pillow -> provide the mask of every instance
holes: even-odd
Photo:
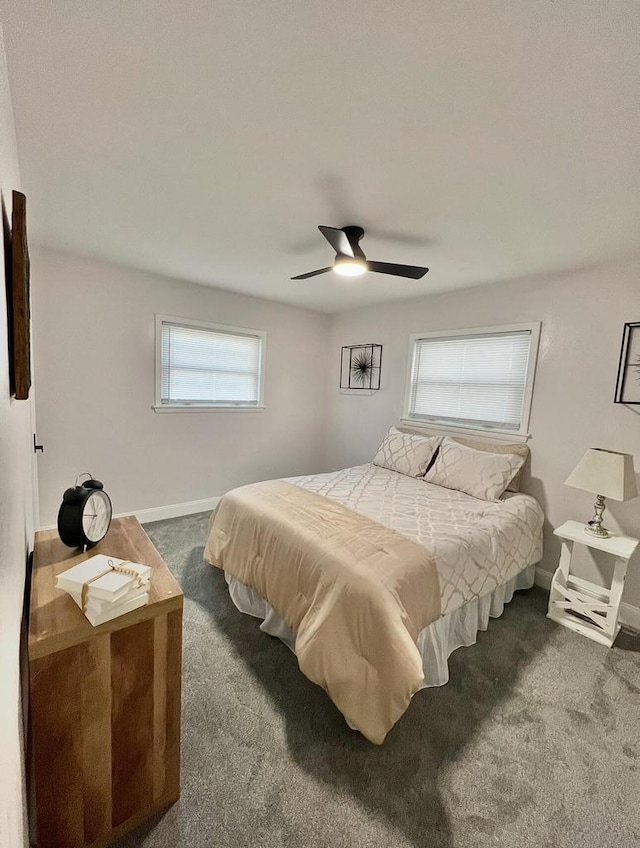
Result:
[[[528,445],[521,443],[512,443],[484,442],[473,439],[468,439],[456,436],[454,440],[459,443],[480,451],[498,454],[513,454],[523,458],[523,462],[519,469],[507,486],[505,490],[518,493],[520,490],[524,466],[529,456],[530,452]]]
[[[384,438],[373,461],[373,464],[413,477],[422,477],[430,463],[441,441],[441,437],[428,437],[421,435],[402,432],[392,426]]]
[[[480,441],[475,438],[469,438],[456,436],[451,437],[454,441],[480,451],[498,454],[514,454],[523,458],[523,463],[506,488],[507,491],[518,493],[520,490],[524,470],[524,466],[530,455],[530,449],[528,445],[524,443],[503,443],[495,441],[491,442],[487,441]],[[425,430],[418,430],[400,426],[399,429],[403,432],[407,432],[426,436]]]
[[[500,499],[507,487],[524,463],[525,458],[514,454],[505,454],[491,453],[466,446],[449,438],[444,438],[435,461],[424,479],[428,482],[450,489],[459,490],[479,499],[496,502]]]

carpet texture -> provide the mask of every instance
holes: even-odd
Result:
[[[366,846],[444,848],[579,846],[583,848],[628,847],[640,845],[640,635],[622,633],[611,651],[545,619],[547,594],[537,588],[517,595],[472,648],[457,650],[450,659],[451,681],[444,687],[421,691],[380,748],[349,729],[324,692],[299,673],[295,657],[283,644],[259,631],[259,621],[239,613],[230,600],[222,572],[202,562],[208,515],[202,514],[148,524],[145,529],[180,582],[185,595],[183,697],[182,797],[170,810],[120,841],[117,848],[240,848],[244,846],[354,848]]]

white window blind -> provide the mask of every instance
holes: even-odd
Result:
[[[230,406],[258,406],[261,402],[261,379],[263,334],[223,329],[214,325],[210,328],[200,322],[188,323],[177,323],[163,319],[160,323],[161,332],[160,347],[160,401],[161,405]]]
[[[528,329],[511,332],[499,332],[416,338],[414,344],[409,403],[409,417],[464,426],[501,429],[518,431],[521,427],[527,389],[532,384],[528,379],[532,331]]]

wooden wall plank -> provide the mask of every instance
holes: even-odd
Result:
[[[37,835],[39,848],[81,848],[84,844],[83,789],[83,760],[81,722],[80,691],[83,646],[77,646],[33,662],[31,666],[30,689],[30,707],[35,787],[37,799]]]
[[[150,620],[113,633],[111,637],[111,680],[112,702],[111,726],[112,736],[112,826],[116,827],[143,807],[151,807],[153,800],[153,718],[154,622]]]
[[[166,765],[165,758],[167,727],[167,693],[166,689],[167,673],[167,644],[168,632],[166,615],[160,615],[154,621],[154,672],[153,676],[154,694],[153,708],[154,712],[153,769],[153,797],[154,803],[163,796],[166,776]]]
[[[166,725],[165,764],[166,772],[165,795],[172,800],[177,800],[180,794],[180,755],[181,733],[181,686],[182,664],[182,624],[183,612],[180,608],[167,614],[168,639],[167,643],[166,698]]]
[[[112,809],[111,798],[111,720],[110,661],[111,641],[108,633],[86,642],[83,646],[81,674],[82,753],[83,787],[83,807],[85,843],[90,843],[111,830]]]

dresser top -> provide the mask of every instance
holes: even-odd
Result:
[[[34,659],[67,648],[103,633],[115,631],[182,606],[183,598],[180,587],[149,538],[134,516],[113,520],[104,539],[86,553],[64,546],[55,530],[36,532],[32,570],[28,648],[29,658]],[[150,566],[152,570],[149,601],[147,605],[96,627],[92,626],[70,595],[54,586],[58,574],[95,554],[104,554]]]

